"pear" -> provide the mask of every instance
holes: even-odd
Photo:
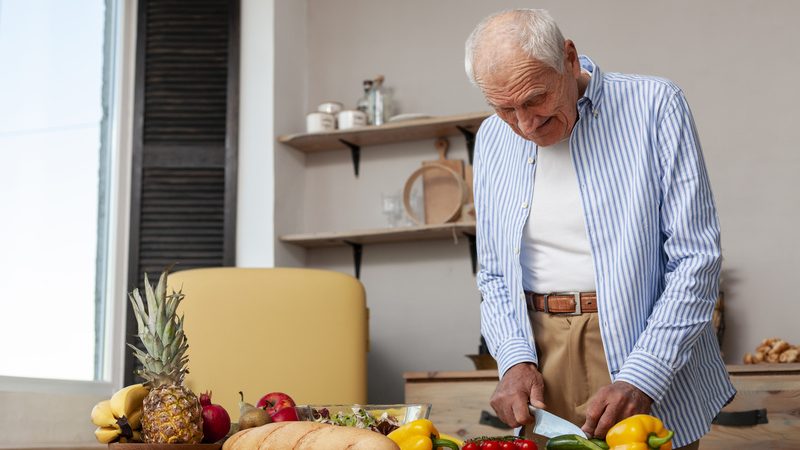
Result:
[[[251,404],[244,402],[243,394],[240,390],[239,392],[241,399],[239,403],[240,413],[238,424],[238,429],[242,430],[261,426],[272,422],[271,418],[268,412]]]

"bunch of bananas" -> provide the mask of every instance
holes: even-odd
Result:
[[[143,400],[149,394],[149,389],[140,383],[122,388],[118,391],[108,400],[104,400],[95,405],[91,413],[91,421],[99,427],[95,430],[95,436],[100,443],[119,442],[142,442],[141,427],[141,422],[143,411]]]

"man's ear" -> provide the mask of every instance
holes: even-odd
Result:
[[[564,52],[566,68],[576,77],[580,76],[581,70],[580,61],[579,63],[578,54],[574,42],[569,39],[566,39],[564,45]]]

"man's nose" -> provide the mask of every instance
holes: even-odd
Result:
[[[545,121],[544,117],[534,113],[527,108],[517,108],[515,111],[517,126],[521,132],[527,135],[531,133],[541,125]]]

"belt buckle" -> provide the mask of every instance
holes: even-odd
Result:
[[[575,311],[566,313],[552,313],[555,315],[571,316],[575,316],[582,315],[582,307],[580,299],[581,292],[577,291],[564,291],[562,292],[555,292],[545,295],[545,312],[549,312],[549,300],[548,302],[550,296],[559,296],[572,295],[574,299],[575,307]]]

